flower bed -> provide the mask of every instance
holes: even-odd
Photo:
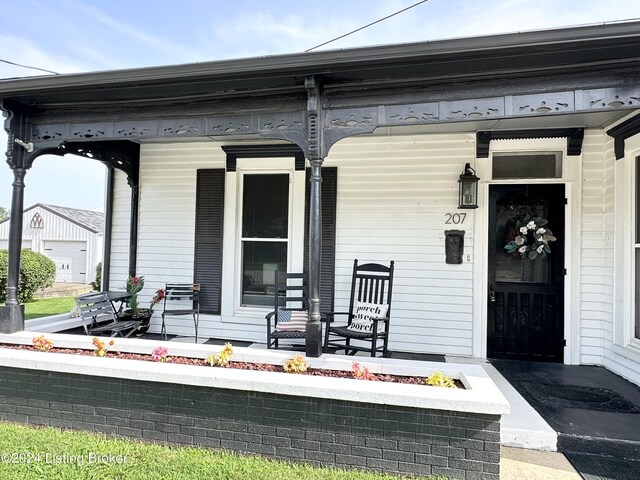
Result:
[[[381,359],[362,360],[361,364],[376,374],[425,377],[438,370],[460,381],[466,389],[453,389],[293,374],[141,361],[121,358],[57,354],[2,348],[0,354],[0,415],[3,419],[105,432],[125,436],[172,443],[192,444],[277,457],[289,460],[412,474],[441,474],[456,478],[498,478],[500,415],[508,412],[508,404],[480,366]],[[116,354],[148,355],[159,346],[167,347],[171,357],[188,357],[202,360],[221,350],[220,346],[166,343],[135,339],[117,339],[110,351]],[[280,366],[292,353],[244,348],[237,348],[233,356],[236,361]],[[311,368],[351,372],[353,359],[332,355],[325,355],[317,359],[307,359]],[[93,350],[90,337],[52,334],[47,336],[60,348]],[[31,345],[33,332],[20,333],[0,336],[0,342],[18,345]]]
[[[129,360],[170,363],[175,364],[212,367],[206,360],[183,356],[170,356],[168,347],[156,347],[164,350],[163,356],[158,355],[155,350],[150,354],[144,354],[120,352],[110,353],[108,349],[116,346],[116,340],[112,340],[114,345],[108,345],[105,341],[95,337],[102,346],[98,347],[94,341],[94,351],[80,348],[56,348],[51,340],[45,336],[35,337],[32,345],[0,343],[0,348],[16,349],[28,351],[45,351],[51,353],[56,353],[91,356],[96,356]],[[363,367],[357,362],[353,362],[351,371],[325,369],[321,368],[309,368],[296,373],[304,375],[350,379],[359,379],[365,381],[375,381],[416,385],[436,386],[436,383],[429,383],[425,377],[386,374],[369,372],[368,367]],[[265,363],[230,361],[226,364],[218,367],[223,368],[271,372],[286,372],[286,367],[279,365]],[[464,384],[459,380],[452,379],[454,388],[464,388]],[[44,348],[39,345],[43,343],[47,344]],[[436,377],[442,374],[436,371]]]

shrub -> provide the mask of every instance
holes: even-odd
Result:
[[[55,279],[56,271],[56,267],[55,263],[45,256],[41,254],[27,249],[22,249],[21,254],[19,281],[19,302],[23,303],[31,301],[35,292],[39,289],[48,287],[52,285]],[[8,268],[8,254],[7,250],[0,250],[0,303],[6,302],[6,295]]]
[[[102,290],[101,286],[102,274],[102,262],[97,263],[96,271],[95,284],[97,292]]]

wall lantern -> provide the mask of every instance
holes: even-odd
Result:
[[[458,181],[459,185],[459,209],[473,209],[478,208],[478,185],[479,179],[475,174],[475,170],[471,168],[469,163],[466,163],[463,173],[460,176]]]

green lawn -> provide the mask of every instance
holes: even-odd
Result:
[[[66,313],[70,312],[75,305],[74,297],[60,297],[56,298],[38,299],[25,304],[25,319],[27,320],[41,317]]]
[[[108,438],[103,435],[61,430],[54,428],[35,428],[12,423],[0,422],[0,451],[2,458],[0,465],[0,479],[54,479],[58,480],[115,479],[230,480],[308,480],[390,480],[402,477],[324,468],[316,468],[197,448],[177,447],[150,444],[134,441]],[[98,457],[112,455],[113,461],[105,463],[89,463]]]

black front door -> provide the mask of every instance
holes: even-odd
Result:
[[[564,335],[563,303],[564,291],[564,254],[565,186],[556,184],[533,184],[529,185],[490,185],[488,258],[489,262],[488,357],[563,362]]]

